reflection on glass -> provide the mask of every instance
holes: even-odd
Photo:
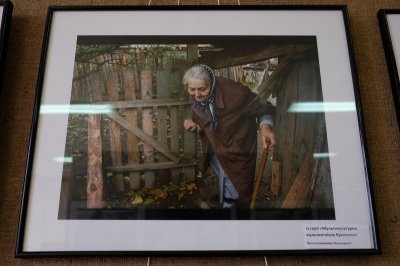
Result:
[[[314,152],[313,157],[317,159],[324,158],[334,157],[338,155],[335,153],[315,153]]]
[[[298,113],[305,112],[309,112],[313,113],[316,112],[352,112],[356,110],[355,103],[353,102],[298,102],[296,103],[292,103],[288,110],[288,112]]]
[[[104,114],[111,113],[112,111],[112,106],[108,104],[72,104],[68,105],[42,105],[40,109],[40,113],[43,114]]]
[[[53,160],[57,162],[64,163],[71,163],[73,162],[73,158],[71,157],[54,157]]]

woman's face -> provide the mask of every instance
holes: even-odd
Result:
[[[195,78],[189,78],[188,81],[187,90],[188,88],[188,93],[196,99],[196,101],[201,102],[207,99],[210,93],[210,88],[206,83],[204,80]]]

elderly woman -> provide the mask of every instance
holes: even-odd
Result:
[[[250,91],[247,87],[228,79],[214,76],[213,72],[207,65],[196,65],[187,70],[183,78],[183,83],[193,107],[192,120],[184,120],[184,129],[199,133],[202,143],[203,152],[205,156],[205,170],[210,164],[218,177],[219,189],[219,204],[224,208],[229,208],[237,203],[238,208],[248,207],[251,199],[257,154],[257,130],[260,126],[261,137],[264,149],[275,145],[275,137],[272,129],[273,125],[272,116],[274,109],[272,105],[265,105],[260,102],[258,96]]]

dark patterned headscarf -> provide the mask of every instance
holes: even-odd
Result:
[[[194,107],[206,113],[209,111],[210,115],[210,129],[213,131],[217,130],[218,122],[216,103],[216,95],[215,84],[216,86],[215,76],[212,69],[206,65],[202,64],[198,64],[200,65],[195,65],[192,67],[201,67],[207,71],[209,73],[210,77],[211,86],[210,90],[211,90],[209,95],[207,99],[203,101],[199,102],[194,97]]]

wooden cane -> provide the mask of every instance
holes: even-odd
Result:
[[[255,204],[261,183],[267,159],[268,158],[269,146],[267,146],[263,151],[261,161],[255,183],[253,190],[252,197],[250,205],[250,209],[254,209]]]

